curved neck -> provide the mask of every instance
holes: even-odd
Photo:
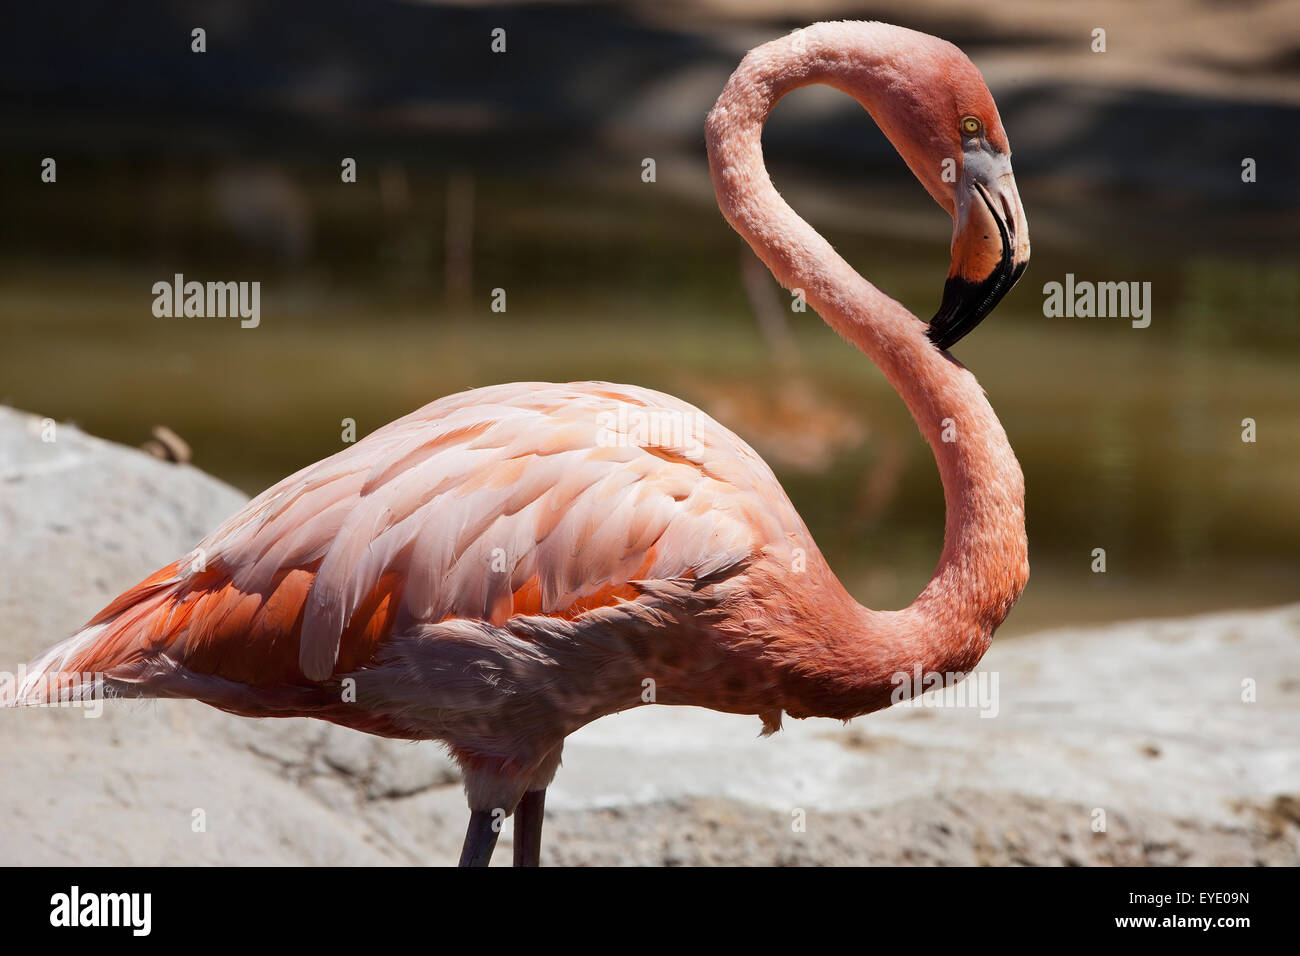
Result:
[[[721,211],[786,289],[798,288],[829,325],[868,356],[902,397],[934,454],[941,475],[946,505],[944,549],[933,579],[908,609],[877,613],[855,604],[843,611],[856,634],[841,641],[831,632],[824,635],[845,668],[856,668],[862,681],[873,681],[891,669],[968,670],[981,658],[995,629],[1021,594],[1028,577],[1023,476],[1002,428],[972,373],[930,344],[921,321],[858,274],[836,251],[779,196],[764,166],[761,139],[763,125],[776,102],[789,91],[815,83],[829,84],[854,96],[893,139],[884,100],[906,81],[909,31],[872,23],[818,25],[758,47],[742,61],[707,120],[709,162]]]

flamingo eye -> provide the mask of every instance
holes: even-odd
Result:
[[[972,136],[980,133],[982,129],[982,124],[979,119],[973,116],[965,116],[960,123],[960,128],[964,134]]]

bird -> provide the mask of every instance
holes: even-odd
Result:
[[[906,609],[876,611],[858,603],[835,576],[771,469],[744,441],[695,406],[648,388],[599,382],[501,384],[444,396],[270,487],[178,559],[114,599],[78,632],[41,655],[4,692],[4,705],[40,705],[92,695],[192,699],[247,717],[314,717],[383,737],[440,741],[461,767],[470,815],[459,864],[488,866],[504,818],[514,815],[514,865],[540,866],[545,797],[569,734],[604,716],[647,704],[697,706],[760,718],[764,735],[779,731],[784,717],[852,719],[896,703],[901,675],[936,674],[956,680],[975,667],[1029,580],[1023,475],[1006,434],[976,378],[948,350],[990,313],[1025,270],[1031,249],[1005,129],[979,70],[954,44],[882,22],[817,23],[756,47],[743,58],[706,118],[707,157],[720,211],[785,288],[798,290],[832,328],[876,365],[904,401],[936,461],[946,502],[942,550],[932,579]],[[858,100],[952,222],[951,261],[938,310],[928,324],[862,277],[780,196],[765,168],[760,136],[772,107],[791,90],[826,84]]]

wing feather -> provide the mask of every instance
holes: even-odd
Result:
[[[422,408],[265,491],[198,545],[206,565],[174,564],[113,603],[97,619],[94,641],[83,635],[50,660],[121,664],[133,655],[162,653],[195,670],[248,682],[325,680],[341,669],[361,666],[389,634],[407,633],[454,617],[500,624],[515,615],[574,615],[636,597],[637,583],[713,576],[804,529],[768,467],[740,440],[692,406],[650,390],[604,383],[524,383],[459,393]],[[675,426],[647,443],[643,424],[653,414]]]

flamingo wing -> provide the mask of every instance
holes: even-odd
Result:
[[[499,626],[522,615],[567,619],[636,597],[644,581],[702,578],[742,566],[765,547],[801,533],[802,524],[766,465],[748,446],[693,406],[649,389],[598,383],[522,383],[474,390],[438,400],[272,486],[214,531],[186,558],[168,566],[113,601],[78,634],[53,649],[29,671],[28,686],[44,672],[127,673],[143,659],[253,687],[307,686],[368,666],[391,637],[457,619]]]

